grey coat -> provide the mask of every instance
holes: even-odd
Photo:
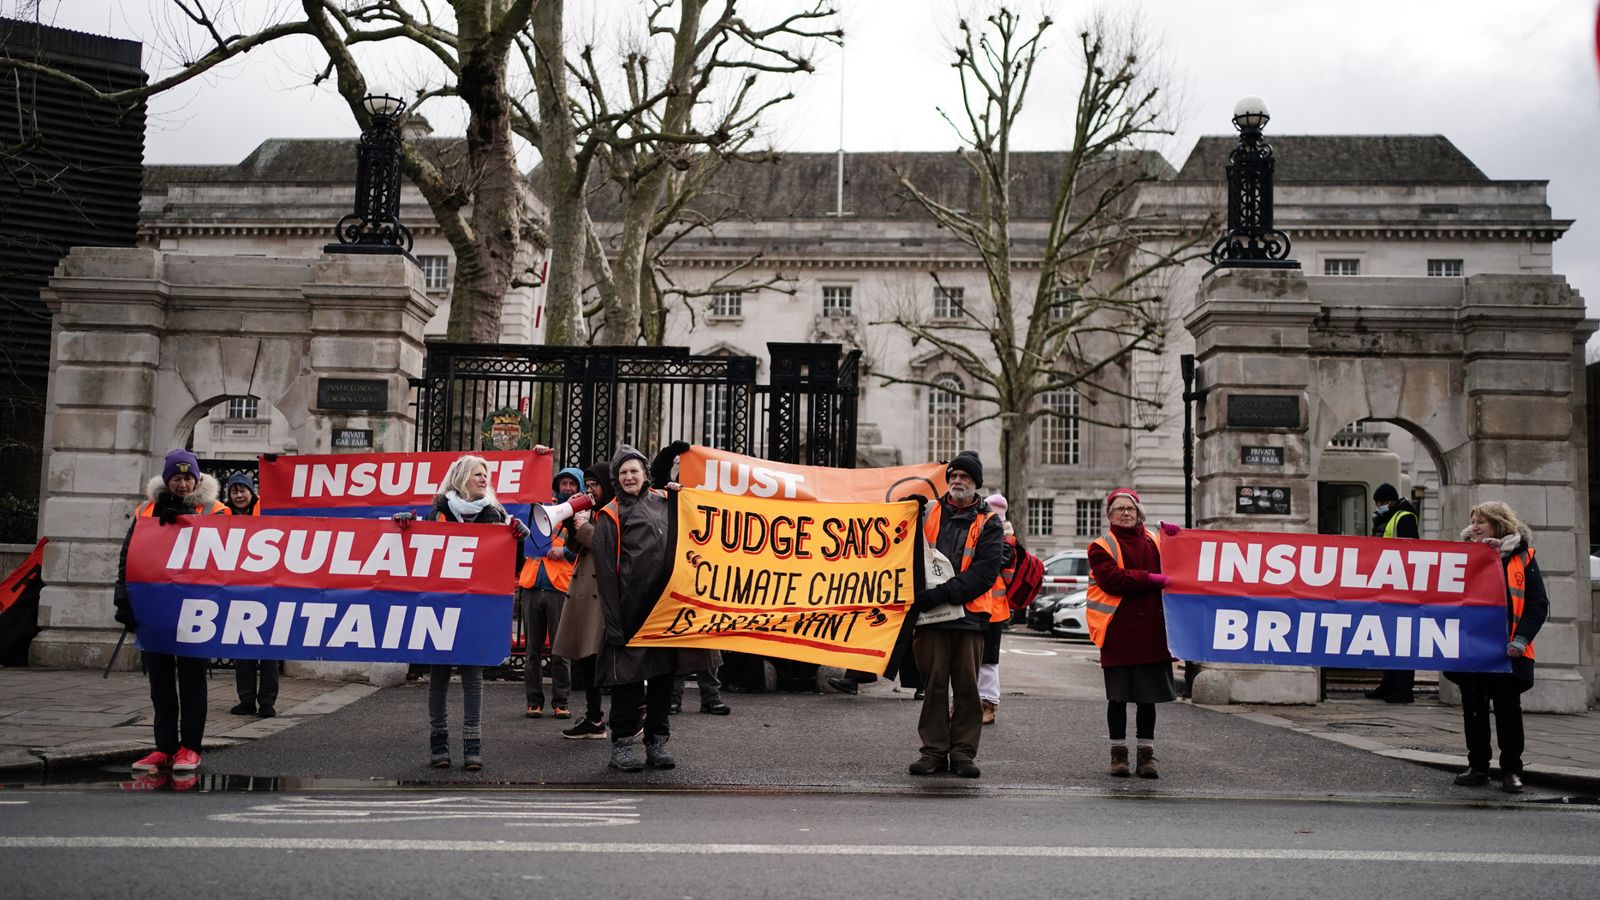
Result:
[[[646,490],[635,498],[618,491],[615,508],[622,523],[620,536],[610,515],[596,515],[592,553],[605,631],[596,669],[600,683],[606,686],[635,683],[653,678],[704,671],[721,665],[718,651],[687,649],[628,647],[626,643],[645,621],[656,602],[670,570],[669,526],[674,503],[661,494]],[[612,466],[613,478],[627,456],[620,451]]]

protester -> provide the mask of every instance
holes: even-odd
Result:
[[[604,621],[604,636],[598,662],[601,684],[612,687],[612,753],[609,766],[630,772],[642,770],[646,764],[659,769],[673,769],[676,761],[667,747],[670,735],[669,708],[674,674],[708,670],[721,664],[717,651],[627,647],[627,643],[652,610],[668,570],[670,516],[674,507],[664,491],[651,490],[645,456],[625,443],[619,447],[611,463],[615,499],[597,514],[593,552]],[[665,451],[675,455],[689,449],[686,443],[676,442]],[[644,705],[644,722],[640,723],[640,705]]]
[[[695,672],[698,693],[702,713],[717,715],[730,715],[731,709],[721,696],[721,684],[717,669]],[[652,460],[650,472],[651,483],[666,485],[673,480],[673,469],[676,457],[690,447],[685,443],[679,442],[664,449]],[[686,676],[680,674],[674,677],[669,708],[670,715],[681,712]]]
[[[1169,579],[1161,572],[1160,535],[1145,528],[1146,515],[1136,491],[1118,487],[1104,498],[1109,531],[1091,543],[1088,554],[1093,579],[1088,589],[1087,622],[1092,640],[1099,647],[1108,703],[1107,718],[1111,750],[1110,774],[1121,778],[1130,775],[1126,738],[1128,702],[1136,706],[1137,776],[1158,779],[1154,741],[1157,704],[1177,699],[1170,652],[1167,645],[1161,594]],[[1177,526],[1162,522],[1160,534],[1172,535],[1180,530]]]
[[[577,551],[570,546],[571,519],[559,526],[551,536],[551,546],[542,558],[525,560],[518,583],[517,600],[523,616],[526,653],[525,673],[526,718],[541,718],[544,713],[543,681],[544,647],[546,639],[553,641],[559,626],[577,558]],[[549,658],[552,691],[552,715],[559,719],[571,718],[567,703],[571,680],[568,660],[552,651]],[[563,503],[582,489],[584,474],[580,469],[568,467],[558,471],[552,482],[555,502]]]
[[[1373,515],[1372,536],[1385,538],[1419,538],[1418,517],[1414,506],[1407,500],[1402,499],[1394,485],[1384,482],[1375,489],[1373,497],[1376,509]],[[1380,699],[1390,703],[1407,704],[1414,702],[1415,671],[1408,670],[1385,670],[1377,688],[1364,694],[1368,699]]]
[[[916,596],[916,608],[928,613],[948,604],[964,606],[958,618],[934,624],[917,624],[911,645],[923,683],[924,696],[918,728],[922,744],[920,757],[908,767],[911,775],[926,776],[948,769],[961,777],[976,778],[981,774],[975,762],[981,735],[982,708],[978,688],[978,670],[982,661],[985,637],[994,609],[1007,607],[1003,591],[996,591],[997,580],[1007,560],[1002,523],[976,493],[983,480],[983,466],[976,452],[962,451],[947,466],[948,493],[929,506],[924,523],[924,538],[955,565],[956,573],[942,584],[927,587]]]
[[[228,711],[234,715],[257,715],[261,718],[273,718],[276,714],[275,706],[279,684],[279,662],[274,660],[234,659],[235,684],[239,702]],[[254,481],[248,473],[240,472],[230,477],[224,486],[225,503],[233,516],[259,516],[259,499]]]
[[[150,772],[169,767],[175,772],[192,771],[200,766],[207,711],[206,658],[181,656],[145,651],[144,664],[154,708],[153,729],[156,749],[133,763],[133,770]],[[115,620],[131,632],[138,624],[127,591],[127,558],[133,532],[139,518],[155,518],[163,525],[172,525],[181,515],[232,515],[228,507],[218,501],[219,486],[215,478],[201,472],[197,458],[186,449],[174,449],[165,456],[161,475],[151,479],[146,488],[147,500],[136,509],[135,520],[122,544],[114,593]]]
[[[490,489],[488,466],[483,457],[464,455],[456,459],[447,470],[428,516],[432,521],[489,524],[508,523],[516,531],[518,548],[516,566],[509,575],[515,579],[521,567],[521,542],[529,533],[527,526],[508,514]],[[455,668],[460,672],[463,698],[463,769],[478,772],[482,767],[481,721],[483,678],[483,666],[463,665]],[[430,766],[446,769],[451,764],[447,708],[448,688],[453,666],[446,664],[429,666],[428,710],[430,730]],[[403,526],[412,518],[407,512],[394,516]]]
[[[1507,597],[1508,642],[1505,654],[1511,658],[1511,673],[1446,672],[1444,676],[1460,686],[1464,732],[1467,746],[1469,769],[1454,778],[1455,785],[1480,786],[1488,783],[1491,756],[1490,719],[1492,710],[1495,735],[1499,745],[1502,790],[1507,793],[1521,793],[1525,737],[1519,696],[1534,685],[1535,653],[1534,640],[1549,614],[1549,601],[1531,543],[1531,531],[1506,503],[1490,501],[1472,508],[1470,525],[1462,532],[1462,540],[1479,541],[1495,548],[1501,557]]]
[[[982,711],[981,724],[986,725],[995,724],[1000,700],[999,657],[1003,629],[1010,624],[1011,610],[1008,603],[991,610],[991,620],[987,627],[978,683]],[[1016,551],[1018,544],[1012,523],[1008,519],[1009,504],[1004,496],[998,493],[987,497],[984,501],[1002,524],[1004,539],[1007,546],[1007,561],[996,586],[1003,592],[1011,580],[1018,557]]]
[[[564,610],[552,643],[551,653],[570,660],[573,686],[584,691],[586,709],[576,724],[562,731],[562,737],[570,739],[602,739],[606,733],[602,704],[602,691],[597,678],[596,664],[604,633],[604,622],[595,575],[593,546],[594,520],[589,509],[576,512],[570,522],[573,541],[578,547],[578,555]],[[584,472],[585,488],[593,502],[593,510],[602,509],[612,501],[610,465],[599,461]]]

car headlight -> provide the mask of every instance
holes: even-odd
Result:
[[[1060,608],[1067,609],[1081,609],[1087,606],[1087,596],[1076,596],[1067,598],[1060,604]]]

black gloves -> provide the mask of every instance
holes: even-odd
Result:
[[[179,516],[189,514],[193,511],[186,506],[176,497],[169,493],[163,492],[158,498],[153,511],[155,516],[162,525],[173,525]]]
[[[686,441],[678,440],[671,443],[667,448],[673,456],[677,456],[687,452],[691,449],[691,445]]]

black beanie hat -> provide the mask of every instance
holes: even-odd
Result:
[[[1374,501],[1379,503],[1388,502],[1397,502],[1400,498],[1398,492],[1394,485],[1386,482],[1380,484],[1375,490],[1373,497]]]
[[[983,487],[983,465],[977,453],[965,450],[958,453],[947,465],[947,475],[952,471],[962,472],[972,477],[976,487]]]

